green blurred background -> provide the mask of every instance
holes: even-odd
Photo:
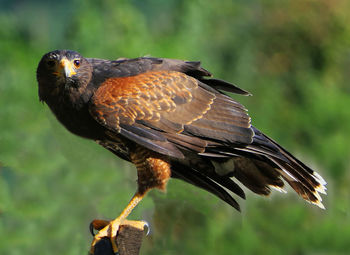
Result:
[[[176,180],[170,181],[166,195],[154,190],[131,215],[130,219],[145,219],[151,223],[152,234],[144,239],[141,254],[350,254],[350,148],[350,85],[350,2],[346,0],[274,0],[270,1],[156,0],[116,0],[6,1],[0,2],[0,234],[0,254],[87,254],[91,239],[87,226],[93,218],[112,218],[118,215],[136,189],[136,172],[133,167],[92,142],[71,135],[59,124],[46,106],[38,102],[35,71],[42,54],[55,49],[74,49],[85,56],[114,59],[121,57],[136,57],[146,55],[202,61],[202,65],[220,78],[230,81],[251,92],[253,97],[234,96],[247,107],[255,125],[321,173],[328,182],[328,195],[323,199],[327,210],[322,210],[303,201],[292,192],[285,195],[275,192],[270,198],[259,197],[248,191],[247,201],[240,201],[243,210],[241,214],[208,193]]]

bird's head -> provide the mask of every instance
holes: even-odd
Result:
[[[39,63],[37,70],[37,78],[39,86],[39,99],[42,101],[46,101],[49,97],[53,97],[67,93],[67,94],[74,93],[74,91],[78,92],[83,89],[85,89],[91,78],[92,74],[92,67],[88,60],[83,57],[77,52],[68,50],[55,50],[44,55]]]

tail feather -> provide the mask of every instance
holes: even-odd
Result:
[[[241,189],[239,185],[235,183],[232,179],[227,176],[221,176],[215,173],[207,173],[207,176],[222,186],[231,191],[242,198],[243,199],[247,198],[245,196],[245,195],[244,191]]]
[[[322,199],[319,193],[325,193],[326,189],[326,183],[322,177],[295,157],[274,141],[254,128],[256,138],[253,142],[251,146],[248,146],[244,149],[256,153],[257,153],[270,162],[271,165],[275,165],[275,168],[283,179],[304,199],[309,202],[318,206],[323,209]],[[264,146],[259,146],[263,140]]]
[[[271,191],[271,187],[277,187],[283,190],[284,183],[279,177],[280,175],[270,166],[261,161],[256,160],[242,157],[235,158],[235,163],[233,175],[235,178],[252,191],[258,194],[268,196]]]
[[[326,189],[323,184],[317,182],[314,184],[310,184],[310,176],[312,179],[313,174],[310,174],[309,178],[303,178],[299,175],[297,170],[291,166],[290,166],[284,162],[273,161],[280,167],[279,171],[282,177],[296,192],[298,194],[305,200],[320,207],[320,208],[325,209],[324,205],[322,203],[322,199],[318,192],[319,190],[323,191]]]
[[[234,162],[234,168],[231,174],[244,185],[252,191],[261,195],[269,195],[271,192],[271,188],[284,192],[284,180],[295,190],[295,192],[305,200],[318,206],[323,209],[322,199],[319,193],[326,194],[326,182],[318,173],[314,171],[292,155],[281,146],[252,126],[254,135],[252,144],[240,147],[228,148],[223,146],[221,147],[212,148],[205,153],[209,155],[224,155],[229,158],[233,158]]]

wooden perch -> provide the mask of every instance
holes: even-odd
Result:
[[[139,253],[142,242],[144,231],[144,222],[138,221],[133,221],[125,220],[121,226],[118,232],[117,239],[117,244],[119,251],[119,255],[138,255]],[[111,243],[109,238],[102,238],[95,246],[95,251],[93,255],[115,255],[113,252]]]

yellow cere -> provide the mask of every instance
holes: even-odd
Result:
[[[60,76],[64,74],[66,77],[70,77],[76,74],[74,66],[72,62],[66,58],[62,58],[62,59],[59,64],[58,69],[56,72],[54,72],[55,75]]]

